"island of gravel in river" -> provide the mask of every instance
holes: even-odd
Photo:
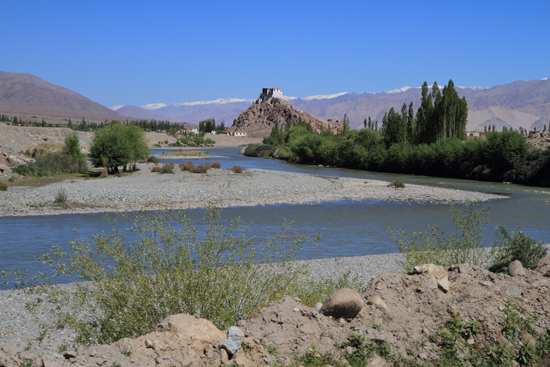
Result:
[[[242,207],[277,204],[301,204],[345,200],[362,200],[371,199],[389,201],[411,201],[440,204],[459,203],[469,201],[501,199],[507,197],[476,192],[408,184],[403,188],[388,187],[388,182],[384,181],[337,177],[255,169],[247,169],[241,174],[225,169],[211,169],[205,174],[198,174],[181,171],[176,167],[174,174],[162,174],[150,172],[153,164],[139,164],[139,171],[127,176],[87,180],[71,180],[38,187],[22,186],[12,186],[7,192],[0,192],[0,216],[19,216],[87,213],[163,209],[190,209],[203,207],[212,201],[218,207]],[[68,197],[68,208],[63,208],[53,205],[56,196],[62,189]]]

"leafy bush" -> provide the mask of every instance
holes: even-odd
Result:
[[[205,144],[215,144],[215,141],[210,138],[206,138],[208,139],[205,139]]]
[[[221,163],[219,162],[212,162],[211,164],[210,162],[210,166],[211,168],[220,169],[221,167]]]
[[[530,269],[534,269],[541,258],[547,255],[548,251],[541,240],[538,242],[529,235],[520,230],[519,225],[513,233],[509,233],[505,226],[498,225],[495,230],[497,236],[497,240],[494,245],[497,249],[493,262],[489,269],[494,272],[499,272],[508,273],[508,264],[515,260],[519,260],[523,266]]]
[[[51,153],[45,156],[38,156],[35,158],[35,162],[29,162],[26,164],[20,165],[13,168],[14,172],[24,176],[40,176],[40,177],[60,174],[75,173],[80,172],[84,169],[79,162],[75,162],[71,156],[61,153]]]
[[[2,181],[0,181],[0,191],[7,191],[8,189],[8,184],[6,182]]]
[[[211,168],[210,165],[206,164],[200,164],[200,165],[193,167],[191,170],[192,173],[207,173],[207,171]]]
[[[181,171],[186,171],[191,172],[195,167],[195,166],[191,161],[187,161],[189,162],[179,164],[179,167]]]
[[[269,156],[273,148],[271,145],[261,144],[251,144],[246,147],[243,154],[246,156],[255,157],[262,157]]]
[[[457,232],[446,236],[442,230],[437,226],[428,225],[428,232],[405,232],[401,230],[392,233],[392,238],[398,242],[400,251],[404,256],[404,260],[398,263],[405,271],[410,272],[417,265],[430,263],[447,267],[453,264],[467,263],[484,266],[495,252],[485,249],[482,230],[482,225],[488,223],[488,206],[477,209],[481,205],[478,201],[477,205],[467,202],[464,209],[459,209],[454,206],[451,207],[451,217]]]
[[[398,180],[395,180],[388,184],[388,187],[401,188],[405,188],[405,184],[402,182]]]
[[[173,174],[174,172],[174,164],[172,163],[168,163],[170,164],[164,164],[161,169],[160,172],[162,174],[166,174],[168,173]]]
[[[77,134],[75,133],[70,135],[65,138],[65,144],[62,151],[68,156],[72,157],[73,161],[77,162],[83,169],[86,167],[86,160],[84,154],[81,152],[79,139]]]
[[[187,138],[183,137],[180,139],[180,141],[181,143],[186,145],[189,144],[189,140]]]
[[[235,173],[240,173],[244,172],[244,169],[240,166],[237,165],[233,166],[229,169]]]
[[[81,279],[93,281],[93,285],[78,282],[74,294],[66,293],[68,310],[64,307],[54,310],[57,321],[72,327],[76,334],[76,342],[83,345],[110,343],[125,337],[136,337],[150,332],[158,322],[169,315],[180,313],[199,314],[223,330],[240,320],[249,318],[267,304],[293,292],[300,284],[300,280],[306,273],[306,268],[290,263],[305,237],[297,235],[285,226],[280,234],[260,244],[244,237],[245,229],[240,221],[231,221],[226,227],[220,224],[220,212],[208,208],[205,214],[209,227],[204,234],[199,234],[183,211],[163,212],[151,215],[144,212],[133,220],[132,230],[141,237],[129,246],[120,232],[114,230],[109,234],[103,233],[92,237],[92,242],[71,242],[69,252],[57,247],[41,258],[48,260],[57,275],[77,276]],[[46,292],[57,292],[56,287],[50,287]]]
[[[203,136],[197,135],[193,137],[193,142],[198,145],[201,145],[205,143],[204,138],[202,137]]]
[[[157,164],[159,163],[159,159],[156,157],[151,155],[151,156],[148,157],[147,160],[148,163],[153,163]]]
[[[161,174],[165,174],[169,173],[173,174],[174,172],[174,164],[172,163],[168,163],[170,164],[165,164],[161,167],[162,166],[154,166],[151,170],[151,172],[156,172]]]

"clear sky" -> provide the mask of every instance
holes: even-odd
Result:
[[[452,78],[456,85],[489,87],[514,81],[550,77],[550,0],[508,1],[411,1],[278,1],[114,1],[49,0],[45,1],[0,0],[0,51],[0,71],[30,73],[52,83],[66,87],[109,107],[114,105],[187,102],[223,98],[256,98],[263,87],[280,87],[285,95],[301,97],[342,92],[381,91],[436,82],[442,85]]]

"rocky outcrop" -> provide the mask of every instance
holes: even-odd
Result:
[[[283,99],[276,98],[272,98],[265,102],[259,98],[245,111],[234,121],[230,131],[239,132],[246,132],[247,136],[261,138],[269,136],[274,125],[278,123],[279,127],[285,128],[289,123],[292,125],[299,123],[299,119],[310,123],[315,131],[328,130],[329,128],[335,133],[342,128],[342,122],[331,122],[320,119],[297,109]]]

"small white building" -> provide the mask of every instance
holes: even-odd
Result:
[[[259,98],[260,99],[265,102],[269,102],[274,98],[278,98],[282,99],[283,97],[282,90],[279,88],[263,88],[261,94]]]

